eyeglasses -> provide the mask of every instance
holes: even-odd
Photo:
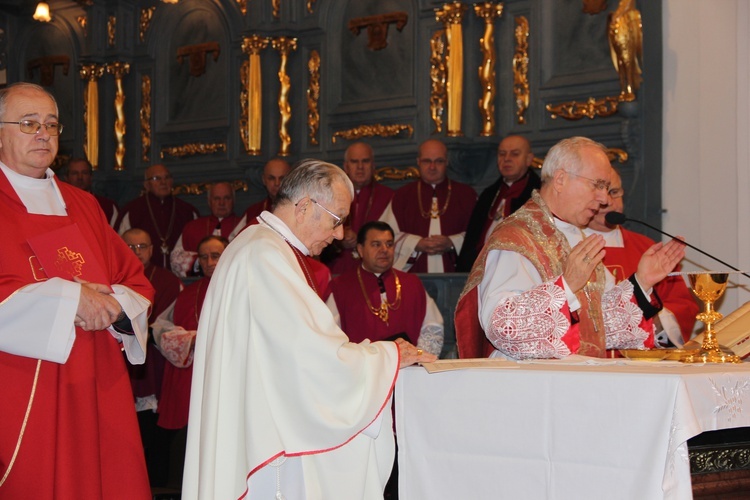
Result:
[[[565,172],[569,174],[586,180],[591,183],[594,190],[601,191],[605,191],[609,192],[611,182],[601,179],[592,179],[582,175],[572,172],[565,170]]]
[[[20,131],[26,134],[37,134],[43,126],[50,136],[57,136],[61,134],[63,130],[63,125],[57,122],[43,123],[31,120],[22,120],[20,121],[2,121],[1,124],[15,124],[19,125]]]
[[[152,244],[149,244],[141,243],[139,244],[128,244],[128,246],[131,250],[135,252],[146,249],[152,246]]]
[[[149,177],[144,180],[148,181],[152,181],[156,182],[170,180],[173,178],[171,174],[167,174],[169,175],[161,176],[155,176]]]
[[[433,164],[440,167],[447,165],[447,160],[444,158],[431,159],[427,158],[419,158],[418,162],[420,166],[427,167]]]
[[[336,229],[343,224],[344,220],[343,218],[335,214],[312,198],[309,198],[311,202],[318,206],[330,215],[335,221],[332,229]],[[299,202],[294,205],[297,206]]]
[[[612,198],[615,199],[622,198],[624,194],[624,190],[621,188],[613,188],[608,191],[608,195]]]

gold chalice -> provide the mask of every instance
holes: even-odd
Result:
[[[687,352],[679,361],[689,363],[742,363],[741,359],[728,348],[719,346],[713,327],[716,322],[722,319],[723,315],[714,309],[714,303],[724,294],[728,280],[728,273],[688,273],[693,293],[704,303],[704,310],[695,317],[706,326],[704,333],[703,341],[700,349]]]

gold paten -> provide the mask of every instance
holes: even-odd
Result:
[[[480,40],[480,47],[483,57],[482,63],[478,69],[479,80],[482,90],[482,96],[478,102],[480,114],[482,118],[482,130],[479,136],[495,136],[495,108],[494,104],[495,94],[495,69],[496,55],[494,39],[494,20],[502,15],[504,5],[485,2],[474,5],[475,14],[484,20],[485,26],[484,33]]]
[[[405,130],[410,138],[413,133],[413,127],[408,124],[394,124],[388,125],[374,124],[372,125],[361,125],[351,129],[334,132],[331,142],[336,143],[337,137],[347,140],[355,140],[360,138],[377,136],[382,137],[393,137],[398,135]]]
[[[447,67],[447,80],[446,84],[447,100],[447,136],[462,136],[462,108],[461,104],[463,91],[463,60],[462,21],[464,13],[468,7],[460,2],[456,1],[444,4],[442,8],[435,8],[436,20],[443,23],[445,27],[448,51],[446,59]]]
[[[525,113],[529,106],[530,98],[530,89],[528,81],[528,67],[529,61],[528,50],[529,24],[527,18],[523,16],[519,16],[515,18],[516,29],[515,27],[515,51],[513,59],[514,87],[513,87],[516,104],[516,109],[517,121],[520,125],[525,123]]]
[[[320,56],[317,50],[312,50],[308,60],[309,82],[307,92],[307,117],[310,145],[319,145],[318,133],[320,120],[320,116],[318,108],[318,103],[320,96]]]
[[[287,66],[289,53],[297,48],[297,38],[293,38],[282,36],[273,39],[272,44],[273,48],[279,51],[281,57],[278,75],[280,83],[279,97],[278,102],[280,115],[279,128],[280,149],[278,154],[281,156],[290,156],[291,137],[288,132],[288,125],[291,118],[291,106],[289,102],[289,94],[291,86],[290,79],[286,69]]]

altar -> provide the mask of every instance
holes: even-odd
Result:
[[[487,498],[530,499],[692,499],[687,440],[705,431],[750,426],[750,365],[688,365],[667,361],[594,360],[575,356],[565,360],[541,360],[534,362],[516,362],[500,360],[445,360],[433,365],[460,369],[429,373],[422,366],[403,369],[397,383],[395,409],[398,441],[399,487],[401,500]]]

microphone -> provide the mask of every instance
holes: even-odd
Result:
[[[614,212],[608,212],[605,216],[605,221],[611,225],[620,225],[627,221],[638,223],[673,239],[679,239],[674,236],[659,229],[643,221],[626,217],[623,213],[612,211]],[[724,265],[750,279],[750,275],[714,256],[690,244],[683,240],[680,240],[683,244],[716,261]]]

